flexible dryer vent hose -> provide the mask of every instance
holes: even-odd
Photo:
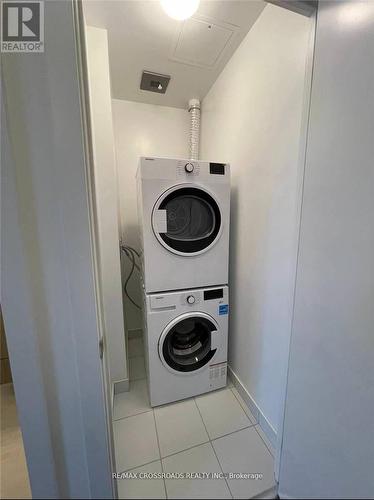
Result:
[[[199,152],[200,130],[200,101],[197,99],[190,99],[188,108],[190,115],[190,139],[189,143],[190,149],[190,159],[195,160],[199,160]]]

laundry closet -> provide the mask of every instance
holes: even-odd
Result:
[[[315,14],[305,1],[290,9],[292,2],[222,1],[183,2],[196,5],[193,14],[181,20],[178,12],[168,12],[169,1],[84,1],[85,37],[94,170],[92,180],[95,195],[108,379],[112,417],[115,466],[118,473],[137,472],[151,473],[204,472],[224,475],[219,479],[200,480],[163,478],[117,480],[119,498],[249,498],[275,494],[279,463],[277,455],[281,441],[296,266],[314,32]],[[261,473],[264,477],[245,481],[224,476],[231,473]]]

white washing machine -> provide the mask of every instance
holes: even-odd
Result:
[[[228,164],[189,160],[141,157],[137,175],[138,185],[138,210],[142,249],[142,260],[144,285],[146,293],[208,286],[228,283],[229,233],[230,201],[230,169]]]
[[[145,318],[144,339],[146,366],[151,407],[183,399],[224,387],[227,379],[227,353],[229,304],[228,287],[224,286],[156,294],[144,295],[144,314]]]

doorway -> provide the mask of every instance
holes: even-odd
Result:
[[[191,40],[188,22],[174,24],[166,18],[158,2],[123,2],[88,2],[84,5],[91,90],[100,86],[100,77],[105,81],[106,96],[101,93],[91,107],[105,105],[105,127],[93,118],[93,126],[116,152],[105,164],[95,166],[97,174],[113,181],[112,195],[118,200],[119,243],[134,251],[122,254],[122,265],[124,289],[125,344],[124,379],[120,382],[113,380],[113,429],[119,498],[199,496],[244,498],[276,494],[276,456],[281,438],[281,418],[286,379],[288,348],[291,323],[305,138],[306,111],[309,97],[315,18],[261,2],[201,2],[201,9],[190,23],[233,33],[209,67],[204,51],[182,56],[178,51],[183,44],[185,52],[203,40]],[[230,307],[228,373],[228,385],[217,391],[170,403],[165,406],[151,405],[149,371],[152,359],[170,373],[179,372],[180,378],[201,369],[206,356],[215,355],[208,338],[217,325],[186,317],[181,325],[176,315],[168,327],[153,330],[159,345],[151,356],[146,330],[147,300],[141,285],[142,273],[137,206],[136,170],[140,157],[188,158],[188,99],[198,96],[202,106],[200,157],[218,164],[230,164],[232,175],[230,244]],[[158,247],[183,259],[206,251],[214,244],[220,232],[221,216],[219,205],[209,193],[191,191],[191,187],[174,187],[161,194],[149,215]],[[140,88],[142,70],[151,70],[171,77],[165,95]],[[199,214],[199,225],[192,224],[191,213]],[[204,483],[198,475],[210,472]],[[240,476],[247,473],[251,476],[244,482]],[[115,341],[108,330],[108,342]],[[183,476],[177,480],[172,476],[177,473]],[[152,61],[146,59],[152,52]]]

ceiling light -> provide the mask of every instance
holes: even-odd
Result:
[[[338,16],[338,20],[342,23],[346,25],[355,26],[360,26],[366,22],[371,22],[374,10],[373,8],[373,4],[371,3],[355,2],[357,3],[349,3],[339,6]]]
[[[165,12],[172,18],[178,20],[184,20],[192,16],[197,10],[199,6],[200,0],[161,0],[161,4]]]

